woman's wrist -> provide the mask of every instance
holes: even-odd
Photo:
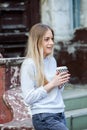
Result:
[[[44,89],[48,92],[50,92],[53,88],[54,86],[52,82],[50,82],[44,86]]]

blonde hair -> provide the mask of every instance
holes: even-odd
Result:
[[[48,84],[48,82],[44,74],[44,70],[43,59],[44,61],[43,52],[42,41],[43,37],[49,28],[52,32],[54,38],[54,34],[53,31],[49,26],[39,23],[34,25],[33,25],[29,33],[29,36],[27,44],[26,53],[26,57],[29,57],[33,59],[35,63],[37,72],[37,74],[35,78],[37,82],[38,86],[45,85],[47,82]]]

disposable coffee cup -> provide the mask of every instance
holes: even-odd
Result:
[[[59,66],[61,67],[57,67],[56,70],[57,71],[60,73],[63,72],[68,72],[68,67],[66,66]],[[64,84],[59,87],[61,88],[67,84],[68,83],[64,83]]]
[[[57,71],[60,73],[60,72],[64,72],[68,71],[68,67],[66,66],[59,66],[61,67],[57,67],[56,70]]]

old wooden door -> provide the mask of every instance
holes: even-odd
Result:
[[[40,4],[39,0],[0,0],[0,49],[3,53],[4,57],[12,57],[23,56],[23,55],[25,44],[27,40],[27,35],[29,30],[32,25],[38,22],[40,22],[40,9],[39,4]]]

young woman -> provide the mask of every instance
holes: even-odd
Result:
[[[56,72],[56,68],[57,66],[55,58],[53,56],[54,36],[54,32],[49,26],[39,23],[33,26],[30,31],[28,40],[27,45],[26,57],[21,67],[21,86],[23,94],[24,99],[27,104],[31,107],[32,117],[33,124],[35,128],[35,130],[68,130],[66,126],[64,111],[64,107],[65,107],[62,97],[61,93],[64,87],[60,88],[60,86],[69,81],[70,76],[71,75],[66,72],[62,72],[60,73]]]

